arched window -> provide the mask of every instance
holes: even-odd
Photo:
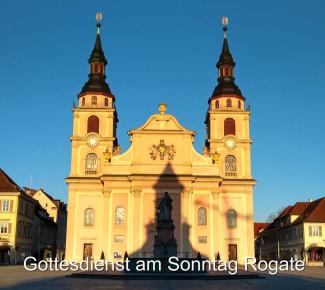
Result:
[[[85,211],[85,222],[84,220],[85,225],[89,226],[94,224],[94,209],[92,208],[87,208]]]
[[[227,155],[225,158],[225,166],[226,176],[227,174],[227,173],[232,175],[236,173],[236,160],[235,156],[231,155]]]
[[[91,116],[88,118],[87,127],[87,131],[88,133],[92,132],[99,133],[99,118],[96,116]]]
[[[236,223],[237,215],[236,211],[233,209],[229,209],[227,212],[227,224],[228,228],[232,228],[236,227]]]
[[[109,101],[108,103],[108,98],[105,98],[105,107],[108,107],[108,105]]]
[[[97,105],[97,97],[96,96],[92,96],[91,103],[94,107],[95,106]]]
[[[238,109],[241,109],[241,102],[242,101],[238,100]]]
[[[219,107],[219,101],[217,100],[215,106],[217,110]]]
[[[224,121],[224,136],[231,134],[231,135],[235,135],[236,132],[235,127],[235,120],[231,118],[226,118]]]
[[[117,207],[115,210],[115,224],[120,225],[124,224],[125,222],[125,209],[122,207]]]
[[[86,164],[85,173],[88,174],[95,174],[97,173],[98,163],[98,158],[96,154],[94,153],[89,153],[86,158]]]
[[[226,106],[229,107],[227,108],[232,107],[232,103],[231,99],[227,99],[226,102]]]
[[[85,98],[83,96],[82,101],[82,106],[85,106]]]
[[[201,206],[198,210],[198,225],[204,226],[207,225],[207,212],[206,208],[202,207]]]

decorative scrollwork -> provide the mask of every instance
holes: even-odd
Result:
[[[160,140],[160,143],[157,145],[153,145],[153,146],[149,148],[150,152],[150,155],[153,160],[156,160],[159,155],[160,160],[164,160],[165,156],[167,155],[168,160],[173,160],[174,156],[176,152],[174,145],[166,145],[164,142],[164,140]]]

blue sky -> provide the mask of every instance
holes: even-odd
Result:
[[[194,147],[201,151],[204,141],[204,119],[208,100],[216,83],[217,73],[215,66],[222,44],[221,16],[229,16],[229,45],[236,62],[236,80],[251,107],[251,134],[254,141],[252,152],[253,175],[257,181],[254,200],[255,220],[262,221],[271,213],[286,205],[311,198],[315,199],[325,195],[325,163],[324,70],[325,32],[324,1],[164,1],[39,1],[2,1],[0,13],[1,56],[0,77],[1,81],[0,108],[1,139],[0,146],[0,165],[20,186],[29,185],[32,176],[32,187],[42,187],[58,198],[66,200],[66,186],[64,179],[69,174],[70,158],[70,137],[72,130],[72,104],[87,78],[88,68],[87,60],[93,46],[96,32],[95,12],[103,11],[102,42],[108,61],[108,81],[116,100],[119,115],[118,138],[124,151],[129,145],[127,130],[140,126],[151,114],[156,112],[158,103],[163,99],[167,104],[169,113],[174,114],[184,126],[198,132]]]

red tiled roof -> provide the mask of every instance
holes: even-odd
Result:
[[[325,197],[324,197],[322,198],[321,198],[312,202],[308,203],[308,206],[301,215],[299,219],[300,220],[306,222],[325,222]]]
[[[30,196],[34,196],[36,192],[40,191],[39,190],[43,192],[45,196],[46,196],[58,207],[60,206],[60,202],[62,202],[58,199],[54,199],[51,195],[44,191],[45,190],[41,188],[37,190],[38,189],[27,188],[29,187],[24,187],[24,189]]]
[[[298,202],[291,208],[293,209],[291,209],[289,214],[292,215],[299,215],[303,214],[303,213],[306,209],[309,206],[310,202]]]
[[[265,229],[271,224],[269,223],[254,223],[254,237],[258,236],[259,233]]]
[[[277,218],[283,217],[287,215],[288,215],[288,214],[292,208],[292,206],[287,206],[278,216]]]
[[[1,168],[0,170],[0,192],[20,192],[23,190],[4,172]]]
[[[24,190],[28,195],[33,196],[34,196],[34,195],[38,190],[27,187],[23,187]]]
[[[286,217],[284,216],[293,215],[301,215],[306,209],[309,205],[311,203],[307,202],[298,202],[291,206],[287,206],[280,214],[277,218]]]

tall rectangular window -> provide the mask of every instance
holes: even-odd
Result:
[[[10,201],[8,200],[3,200],[1,204],[2,204],[2,209],[1,207],[2,212],[9,212],[10,206]]]
[[[309,236],[316,237],[321,237],[322,235],[322,227],[320,226],[309,226]]]
[[[8,234],[9,232],[9,225],[8,221],[0,221],[0,233],[3,234]]]

